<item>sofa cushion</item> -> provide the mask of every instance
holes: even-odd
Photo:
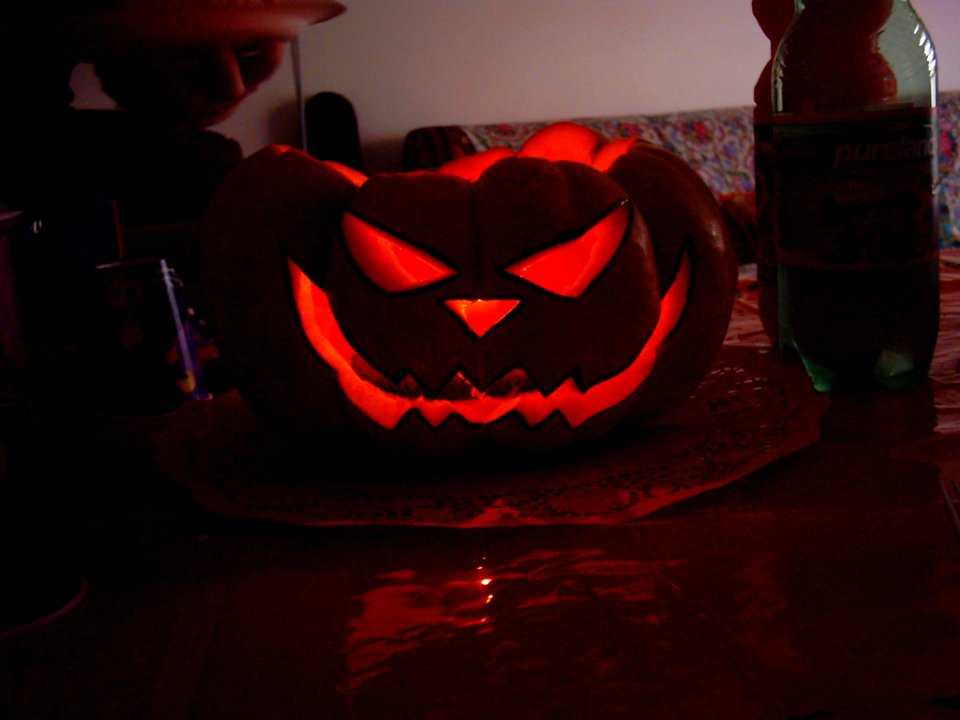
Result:
[[[960,91],[940,94],[939,112],[939,161],[941,177],[941,214],[941,242],[944,247],[960,247],[960,147]]]

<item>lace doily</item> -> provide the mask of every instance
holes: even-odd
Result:
[[[814,392],[801,369],[782,366],[762,343],[751,343],[759,324],[748,307],[739,307],[735,314],[747,316],[731,324],[731,333],[714,367],[693,397],[668,416],[650,425],[619,433],[587,451],[523,465],[507,462],[482,468],[426,474],[406,470],[396,463],[377,469],[368,463],[352,469],[329,462],[320,450],[311,457],[259,424],[236,393],[180,409],[171,432],[164,433],[158,455],[167,473],[188,488],[200,505],[225,516],[264,519],[299,525],[431,525],[461,527],[618,523],[637,518],[676,502],[725,485],[813,442],[818,435],[818,421],[829,401]]]

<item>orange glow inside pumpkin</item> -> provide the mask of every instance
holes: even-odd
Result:
[[[341,387],[350,402],[382,428],[392,429],[410,412],[417,411],[432,427],[438,427],[454,414],[475,425],[491,424],[513,412],[521,416],[529,426],[537,426],[558,411],[572,428],[578,427],[591,418],[623,402],[636,391],[652,371],[660,346],[677,325],[683,314],[690,282],[690,258],[685,253],[676,276],[662,299],[659,319],[645,346],[631,363],[619,373],[586,389],[580,388],[574,378],[569,378],[548,394],[531,388],[523,369],[515,369],[488,388],[480,390],[461,372],[450,382],[457,389],[453,397],[427,397],[414,378],[409,377],[397,384],[385,377],[369,364],[345,337],[332,310],[327,294],[310,280],[294,261],[288,260],[294,295],[303,329],[311,345],[337,376]]]
[[[476,337],[481,338],[519,306],[520,301],[515,299],[450,299],[443,303],[459,318]]]
[[[551,247],[507,268],[507,272],[560,296],[571,298],[579,298],[612,259],[625,235],[630,218],[630,206],[625,202],[608,214],[582,235],[571,241]]]
[[[455,271],[427,253],[397,238],[385,231],[348,212],[343,216],[343,231],[350,253],[364,272],[377,286],[388,292],[402,292],[438,282],[454,275]]]

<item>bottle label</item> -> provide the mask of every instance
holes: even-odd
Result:
[[[776,117],[773,132],[773,189],[778,263],[802,267],[887,266],[935,259],[938,247],[936,217],[937,154],[936,115],[932,109],[909,108],[816,120]]]

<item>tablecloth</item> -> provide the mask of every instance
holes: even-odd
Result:
[[[831,399],[813,390],[802,369],[780,363],[759,323],[754,266],[742,266],[736,302],[725,343],[712,369],[692,397],[672,413],[641,428],[618,433],[587,450],[524,462],[514,460],[433,472],[395,462],[340,464],[291,442],[261,425],[237,393],[183,407],[156,440],[163,470],[188,489],[199,504],[221,515],[301,525],[430,525],[462,528],[554,524],[609,524],[633,520],[692,497],[721,488],[817,441]],[[940,338],[930,380],[935,416],[932,431],[915,440],[904,452],[936,454],[960,441],[960,251],[946,251],[942,256],[942,318]]]

